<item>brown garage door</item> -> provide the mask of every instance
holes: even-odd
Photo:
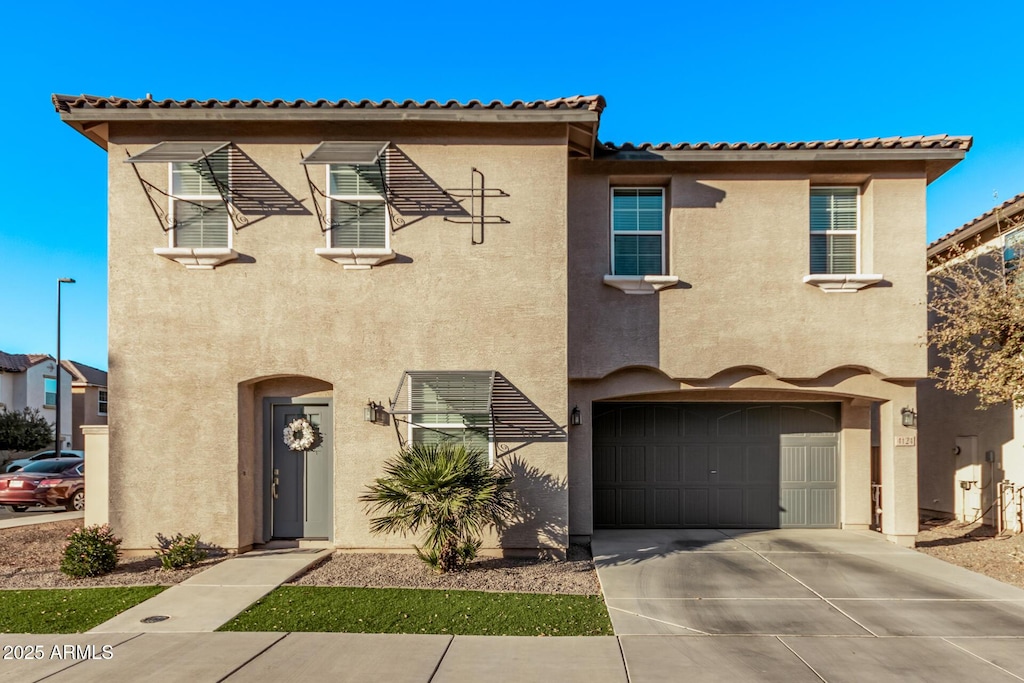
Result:
[[[780,438],[784,435],[837,435],[840,404],[640,403],[598,403],[594,405],[593,465],[595,528],[775,528],[781,526],[835,526],[835,466],[831,467],[832,482],[814,482],[818,489],[832,489],[831,508],[818,504],[819,516],[797,518],[785,514],[780,502]],[[794,476],[787,471],[786,489]],[[814,478],[822,468],[818,458]]]

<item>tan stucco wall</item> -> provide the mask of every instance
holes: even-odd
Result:
[[[247,547],[262,533],[262,459],[259,417],[263,395],[305,395],[311,389],[301,381],[254,382],[268,378],[295,376],[319,380],[331,388],[334,410],[335,544],[346,547],[408,547],[412,539],[372,536],[358,496],[397,448],[395,430],[362,422],[362,408],[368,399],[384,403],[395,391],[404,370],[499,370],[553,421],[565,425],[566,163],[564,128],[395,124],[378,128],[356,125],[233,129],[211,125],[177,132],[152,126],[113,126],[109,157],[110,203],[110,385],[118,390],[118,409],[111,417],[111,521],[129,549],[151,546],[154,533],[202,532],[203,540],[230,548]],[[509,199],[487,199],[486,211],[510,222],[487,226],[483,245],[470,244],[470,226],[406,213],[406,225],[392,236],[397,261],[368,271],[347,271],[313,253],[326,244],[315,215],[250,215],[251,223],[234,234],[234,247],[243,257],[210,271],[191,271],[152,252],[168,243],[124,154],[171,138],[232,140],[275,184],[311,211],[310,192],[299,159],[323,139],[389,140],[439,188],[467,188],[473,166],[485,174],[488,186],[505,190]],[[516,453],[546,476],[566,481],[566,444],[531,444]],[[565,521],[550,538],[539,539],[522,527],[503,540],[506,546],[566,545]],[[567,493],[544,488],[542,506],[565,515]],[[158,187],[166,186],[167,166],[153,163],[139,170]],[[323,189],[323,167],[312,167],[313,180]]]
[[[879,177],[755,172],[738,164],[732,173],[695,173],[680,165],[672,174],[642,176],[643,163],[570,164],[570,348],[570,377],[597,378],[631,365],[657,367],[673,378],[705,378],[735,366],[755,366],[782,378],[813,378],[842,365],[867,368],[886,378],[921,378],[928,372],[922,347],[925,328],[925,270],[919,247],[925,240],[925,173]],[[608,187],[620,184],[648,184],[666,187],[670,214],[667,237],[668,274],[679,276],[682,285],[648,296],[628,296],[601,283],[609,269]],[[809,269],[809,188],[811,184],[860,184],[862,188],[863,272],[883,274],[885,282],[855,293],[826,293],[801,281]]]

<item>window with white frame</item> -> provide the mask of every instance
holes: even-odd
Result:
[[[612,275],[627,276],[661,275],[665,272],[664,255],[664,189],[647,187],[616,187],[611,189],[611,261]]]
[[[328,248],[365,248],[388,249],[390,239],[390,226],[385,197],[385,171],[382,157],[381,164],[332,164],[328,166]]]
[[[44,377],[44,404],[47,406],[56,406],[57,398],[58,385],[57,378],[53,377]]]
[[[464,446],[468,450],[479,452],[492,463],[494,456],[489,408],[491,385],[490,378],[476,375],[441,374],[427,377],[410,376],[409,395],[411,417],[409,427],[409,441],[415,444],[437,444],[446,443]]]
[[[856,274],[860,272],[860,252],[859,189],[855,187],[811,187],[810,192],[810,274]]]
[[[98,390],[98,401],[97,410],[98,414],[103,415],[107,415],[108,401],[108,392],[105,390]]]
[[[222,192],[227,190],[229,179],[229,155],[225,149],[195,162],[170,162],[170,214],[173,227],[170,238],[170,246],[189,248],[230,247],[232,239],[232,226]]]

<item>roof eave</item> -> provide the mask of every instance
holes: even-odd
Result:
[[[215,108],[207,109],[131,109],[85,108],[59,112],[61,119],[69,124],[107,122],[170,121],[361,121],[432,121],[517,123],[556,122],[598,122],[600,116],[599,112],[585,109],[520,110],[427,109],[338,109],[324,108],[290,109],[250,108],[242,109]]]
[[[926,253],[929,260],[938,256],[957,246],[980,237],[986,232],[999,227],[999,223],[1024,212],[1024,197],[1015,202],[1000,207],[972,225],[968,229],[953,231],[929,246]],[[983,238],[979,241],[985,242],[992,237]]]
[[[899,161],[925,161],[928,183],[935,180],[965,157],[967,151],[959,148],[926,149],[900,148],[896,149],[863,149],[731,150],[657,150],[653,149],[619,150],[611,154],[601,156],[601,160],[624,161],[709,162],[764,162],[851,161],[884,162]]]

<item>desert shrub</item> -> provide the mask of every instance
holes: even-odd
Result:
[[[67,537],[67,541],[64,546],[60,569],[66,575],[77,578],[96,576],[108,573],[116,567],[121,539],[115,536],[109,526],[105,524],[88,526],[74,530]]]
[[[361,498],[371,512],[383,512],[382,516],[371,518],[371,532],[376,533],[423,533],[423,547],[414,546],[419,557],[439,572],[457,571],[474,559],[481,544],[480,535],[484,527],[500,527],[514,512],[514,500],[509,487],[512,478],[488,466],[486,455],[459,445],[442,444],[411,444],[385,464],[383,477],[376,479]]]
[[[199,546],[199,534],[184,535],[178,532],[173,538],[168,538],[161,535],[156,536],[160,546],[156,552],[164,569],[171,570],[176,570],[195,565],[205,559],[208,555],[207,551]]]

